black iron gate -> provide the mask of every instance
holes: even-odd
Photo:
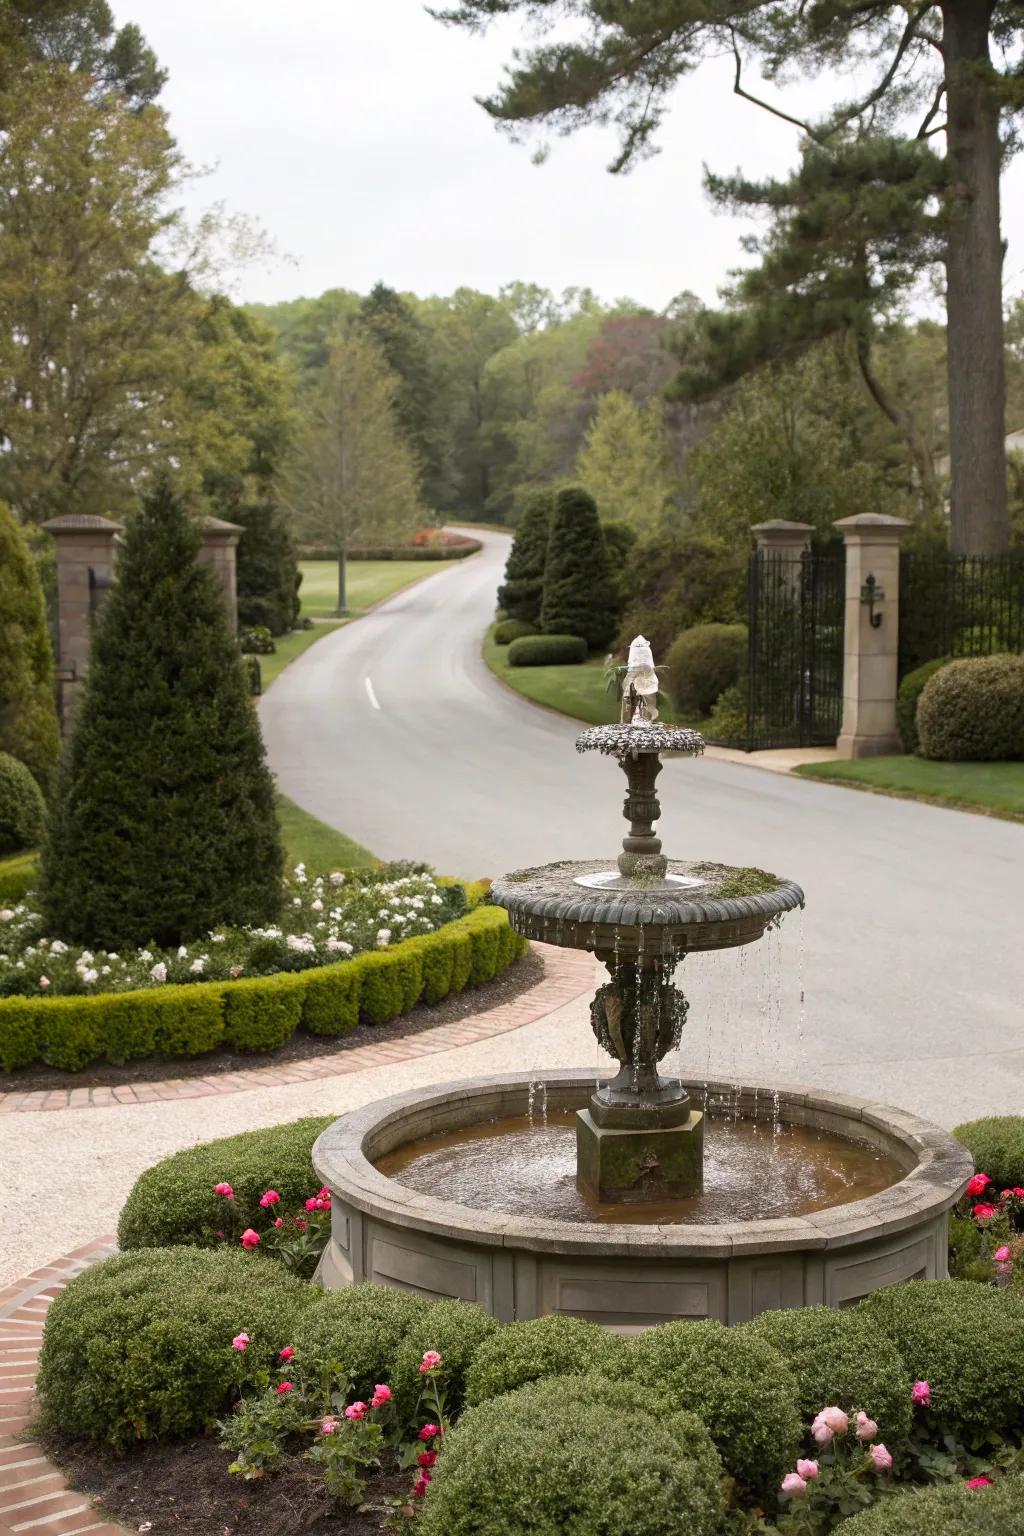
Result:
[[[839,733],[842,713],[845,586],[845,556],[841,553],[792,556],[759,551],[751,557],[748,575],[748,702],[746,751],[785,746],[833,745]]]
[[[927,555],[904,553],[900,558],[900,589],[899,677],[933,659],[988,655],[999,652],[1024,652],[1024,552],[1016,551],[990,556]]]

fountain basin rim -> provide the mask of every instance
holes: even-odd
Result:
[[[702,896],[694,887],[680,886],[677,891],[660,889],[655,894],[639,885],[635,890],[610,890],[578,884],[578,876],[607,872],[609,859],[568,861],[513,871],[493,881],[489,899],[514,915],[520,914],[552,922],[668,928],[704,927],[716,924],[760,919],[766,922],[804,905],[804,890],[794,882],[780,877],[775,887],[752,895],[716,896],[709,880],[707,894]],[[673,859],[668,866],[668,873],[685,877],[701,864]],[[548,888],[536,889],[544,881]]]
[[[740,1095],[740,1113],[777,1092],[781,1119],[787,1120],[787,1110],[828,1117],[847,1126],[844,1134],[856,1137],[858,1125],[879,1135],[908,1168],[902,1180],[875,1195],[800,1216],[711,1225],[580,1224],[470,1208],[414,1191],[378,1171],[371,1158],[444,1127],[449,1110],[452,1128],[524,1111],[530,1086],[543,1084],[562,1106],[583,1106],[594,1087],[595,1074],[554,1069],[524,1077],[520,1072],[445,1083],[392,1096],[347,1114],[323,1132],[313,1147],[313,1164],[319,1178],[348,1206],[391,1225],[479,1246],[587,1256],[694,1260],[739,1257],[751,1253],[838,1249],[917,1226],[950,1210],[974,1171],[970,1153],[941,1127],[911,1114],[871,1101],[795,1085],[706,1083],[709,1098]],[[480,1108],[463,1121],[455,1118],[459,1106]],[[700,1098],[706,1084],[687,1080],[686,1087]],[[516,1110],[507,1101],[518,1091],[523,1103]],[[386,1132],[407,1127],[408,1134],[387,1139]],[[833,1123],[829,1128],[844,1135],[843,1127]]]

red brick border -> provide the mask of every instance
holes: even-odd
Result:
[[[103,1236],[0,1290],[0,1536],[105,1536],[121,1536],[125,1528],[106,1519],[101,1507],[88,1495],[67,1489],[63,1474],[49,1461],[40,1445],[24,1438],[34,1415],[34,1390],[39,1346],[46,1314],[52,1300],[78,1272],[116,1251],[114,1236]]]
[[[0,1113],[53,1111],[83,1108],[102,1108],[236,1093],[260,1087],[299,1083],[358,1072],[438,1053],[509,1032],[535,1021],[594,988],[594,959],[589,953],[539,944],[533,946],[544,959],[544,976],[535,986],[510,1003],[500,1004],[461,1021],[377,1045],[370,1044],[304,1061],[238,1072],[133,1084],[0,1093]]]

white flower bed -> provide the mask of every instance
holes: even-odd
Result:
[[[46,934],[44,920],[34,907],[31,892],[18,907],[0,909],[0,996],[62,996],[152,988],[167,984],[256,977],[328,964],[369,949],[382,948],[408,937],[431,932],[466,909],[463,887],[440,887],[430,873],[397,874],[388,870],[310,877],[300,864],[285,882],[282,916],[277,926],[218,929],[186,946],[115,952],[77,947]]]

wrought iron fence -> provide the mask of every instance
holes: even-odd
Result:
[[[899,677],[932,659],[994,654],[1000,652],[1024,652],[1024,551],[986,557],[902,554],[900,569]]]

